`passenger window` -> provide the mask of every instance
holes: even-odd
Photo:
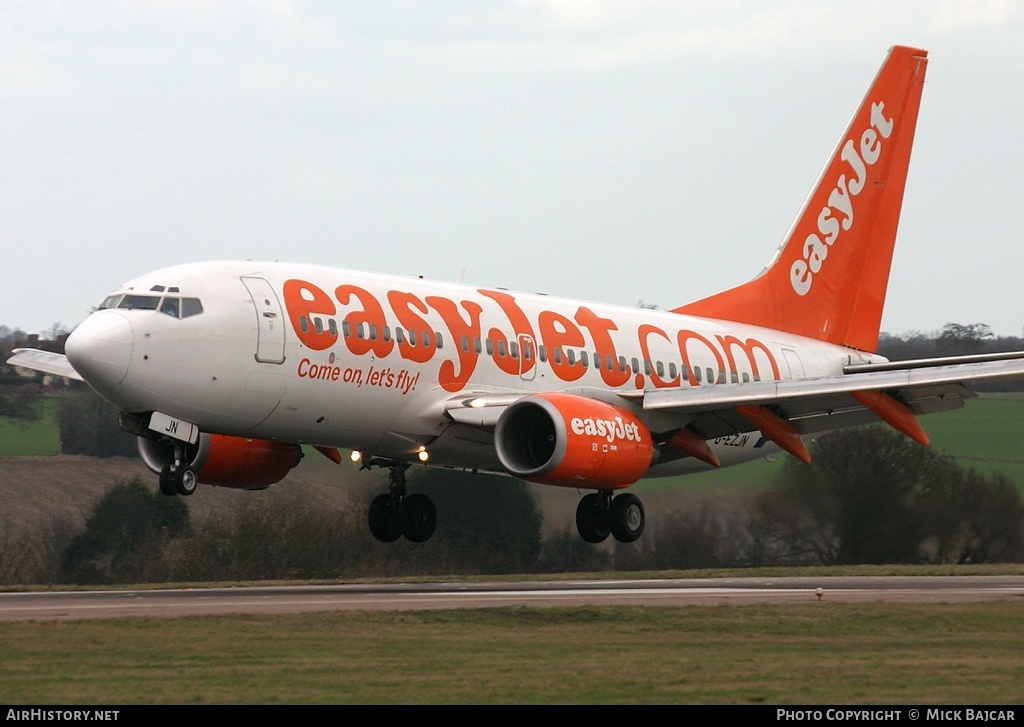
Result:
[[[580,351],[580,359],[581,363],[584,368],[589,368],[589,355],[587,351]]]
[[[374,341],[377,340],[377,329],[376,325],[371,323],[372,324],[368,324],[369,339]]]
[[[657,374],[659,378],[664,379],[664,366],[662,361],[657,361],[655,365],[655,369]]]
[[[467,336],[463,335],[461,338],[461,348],[463,352],[469,352],[469,340]]]
[[[519,355],[518,344],[514,341],[509,341],[508,348],[509,346],[509,355],[514,359],[518,359]]]
[[[313,319],[315,332],[318,334],[323,334],[323,325],[321,317],[316,317]]]
[[[481,339],[478,337],[474,337],[473,344],[474,350],[476,354],[482,354],[482,348]]]
[[[435,345],[437,349],[443,349],[443,341],[441,333],[435,331],[434,334],[435,341]]]
[[[308,318],[304,315],[299,316],[299,323],[300,331],[304,333],[309,331],[309,325]]]
[[[421,339],[423,347],[429,347],[431,344],[431,335],[429,331],[424,330],[422,333],[422,339]]]
[[[328,319],[328,329],[331,335],[336,337],[338,332],[337,327],[336,321],[333,319]]]
[[[342,320],[342,334],[344,338],[350,338],[352,334],[350,321],[346,320]]]
[[[487,355],[492,356],[494,355],[494,344],[492,339],[488,338],[485,341],[485,348]]]

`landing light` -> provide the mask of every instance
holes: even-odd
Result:
[[[351,461],[355,462],[359,462],[362,457],[361,452],[354,450],[350,454]]]
[[[429,453],[427,452],[425,447],[421,447],[417,455],[419,460],[422,462],[426,462],[429,458]]]
[[[483,408],[486,404],[486,400],[483,398],[476,398],[469,401],[469,406],[473,408]]]

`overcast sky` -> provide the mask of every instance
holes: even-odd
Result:
[[[678,0],[511,0],[328,2],[169,0],[0,2],[0,324],[40,333],[58,322],[72,328],[116,285],[157,268],[188,261],[243,258],[300,261],[569,296],[612,303],[675,306],[745,281],[761,270],[786,232],[887,52],[894,43],[926,48],[930,61],[882,330],[935,332],[948,322],[989,324],[999,335],[1020,335],[1024,326],[1024,232],[1024,5],[1012,2],[685,2]]]

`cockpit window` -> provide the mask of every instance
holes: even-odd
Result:
[[[127,309],[156,310],[159,304],[160,296],[138,295],[129,294],[124,296],[117,308]]]
[[[186,318],[192,316],[201,314],[203,311],[203,307],[201,301],[197,298],[182,298],[181,317]]]
[[[165,297],[161,303],[159,308],[160,312],[170,315],[171,317],[178,318],[180,314],[180,299],[176,297]]]
[[[115,294],[106,297],[97,310],[101,310],[115,308],[129,310],[156,310],[174,318],[186,318],[203,313],[203,306],[199,298],[183,298],[176,296],[163,296],[128,294]]]

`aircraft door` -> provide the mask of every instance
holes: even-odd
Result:
[[[241,277],[251,297],[257,319],[257,341],[255,357],[259,363],[282,364],[285,359],[285,323],[281,305],[274,289],[266,279],[255,277]]]
[[[523,381],[532,381],[536,377],[537,367],[537,347],[532,336],[525,334],[519,334],[517,337],[519,352],[519,356],[520,376]]]
[[[784,357],[790,373],[790,378],[804,378],[805,374],[801,360],[797,351],[789,348],[782,348]]]

